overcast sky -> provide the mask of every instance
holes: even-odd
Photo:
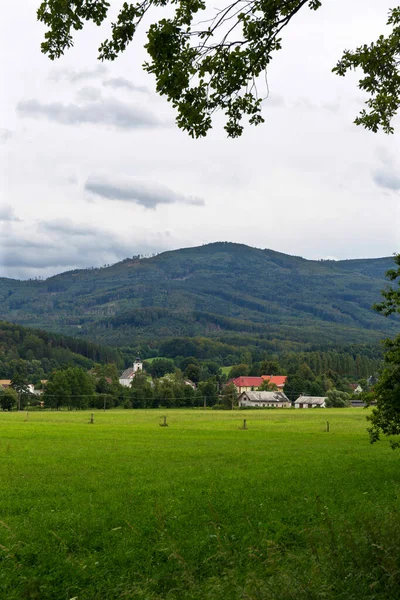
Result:
[[[351,124],[363,104],[356,77],[339,78],[330,72],[343,50],[371,41],[384,31],[388,9],[399,4],[397,0],[325,0],[323,8],[315,13],[304,8],[283,34],[284,49],[277,54],[268,72],[270,95],[263,107],[264,125],[246,128],[240,140],[227,139],[219,115],[208,138],[194,141],[174,125],[174,113],[164,98],[156,97],[153,77],[143,72],[145,27],[136,41],[115,63],[101,64],[96,59],[98,45],[108,34],[108,27],[88,26],[75,37],[75,46],[60,61],[52,62],[39,51],[44,31],[34,15],[40,0],[14,0],[3,7],[0,28],[0,276],[23,278],[48,275],[75,268],[115,262],[125,257],[219,241],[233,241],[311,258],[346,258],[387,256],[399,250],[400,118],[395,136],[369,133]]]

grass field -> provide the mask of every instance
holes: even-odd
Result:
[[[96,412],[94,425],[89,424],[89,412],[29,413],[0,413],[0,598],[10,600],[162,600],[242,600],[400,599],[400,452],[393,452],[385,442],[371,446],[366,435],[365,411],[358,409],[330,410],[199,411],[191,410],[169,410],[167,429],[159,426],[162,410]],[[238,429],[247,417],[248,431]],[[330,421],[331,432],[324,432],[326,419]]]
[[[233,366],[225,366],[221,367],[221,369],[222,373],[228,376],[230,371],[232,367]]]

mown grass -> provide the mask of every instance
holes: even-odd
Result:
[[[159,426],[162,411],[119,411],[95,412],[95,424],[89,425],[89,412],[31,413],[26,421],[26,413],[0,413],[0,598],[50,600],[182,599],[186,600],[259,599],[394,599],[400,597],[400,523],[399,517],[400,453],[392,451],[385,442],[370,447],[366,433],[365,411],[358,409],[317,411],[283,410],[229,412],[169,410],[167,429]],[[249,430],[238,429],[246,417]],[[331,432],[325,433],[325,421],[330,420]]]

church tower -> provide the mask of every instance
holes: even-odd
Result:
[[[141,357],[137,357],[134,362],[133,365],[133,373],[136,373],[143,370],[143,364],[140,358]]]

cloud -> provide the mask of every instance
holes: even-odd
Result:
[[[12,136],[12,132],[9,130],[5,128],[0,128],[0,144],[7,142]]]
[[[17,105],[17,110],[22,117],[35,118],[43,118],[63,124],[67,125],[88,124],[99,124],[112,126],[118,129],[128,130],[146,127],[157,127],[163,125],[152,113],[133,105],[127,104],[112,98],[108,98],[79,105],[77,104],[71,104],[53,103],[45,104],[33,99],[19,102]]]
[[[69,68],[56,70],[50,76],[50,80],[56,82],[62,80],[66,80],[72,83],[76,83],[87,80],[92,79],[98,79],[103,77],[107,73],[107,69],[104,65],[99,65],[93,69],[79,70],[67,69]]]
[[[372,178],[375,184],[379,187],[388,190],[396,192],[400,190],[400,178],[398,164],[397,166],[395,156],[385,146],[378,146],[375,151],[375,154],[382,166],[374,171]]]
[[[400,177],[397,172],[393,172],[388,169],[376,171],[373,175],[373,180],[377,186],[386,189],[393,191],[400,191]]]
[[[0,206],[0,221],[6,222],[4,221],[10,221],[19,222],[20,220],[19,218],[15,216],[13,208],[9,205],[2,205],[4,206]]]
[[[95,267],[111,264],[133,255],[158,253],[170,247],[170,242],[165,234],[154,232],[145,239],[137,239],[133,242],[131,233],[125,236],[103,228],[97,228],[87,223],[76,223],[68,219],[56,219],[46,222],[35,222],[28,231],[24,226],[18,233],[18,225],[15,231],[5,231],[0,243],[1,261],[1,276],[26,278],[40,275],[47,277],[59,272],[78,268]]]
[[[1,266],[7,268],[39,269],[58,268],[73,268],[104,264],[106,262],[115,262],[132,254],[132,244],[122,239],[115,233],[101,229],[97,229],[90,225],[80,224],[75,224],[71,221],[60,219],[38,224],[36,230],[29,231],[29,238],[25,233],[20,237],[17,232],[3,236],[1,244],[2,251]]]
[[[117,77],[113,78],[110,78],[104,81],[103,82],[103,86],[108,87],[115,89],[126,89],[130,91],[135,91],[145,93],[150,93],[148,88],[144,86],[138,86],[134,84],[129,80],[123,77]]]
[[[67,219],[55,219],[48,222],[40,223],[38,230],[52,233],[63,234],[71,236],[85,236],[83,237],[99,235],[99,230],[91,225],[82,224],[78,224],[71,221]]]
[[[179,203],[198,206],[203,206],[205,203],[203,199],[195,196],[187,196],[180,193],[176,192],[165,186],[157,183],[141,180],[134,178],[125,178],[92,176],[87,179],[85,186],[85,190],[99,197],[110,200],[117,200],[136,203],[150,209],[155,209],[157,205]]]
[[[96,101],[100,99],[101,97],[101,90],[98,90],[100,89],[88,86],[80,89],[78,91],[76,95],[78,101],[84,102],[91,101]]]

